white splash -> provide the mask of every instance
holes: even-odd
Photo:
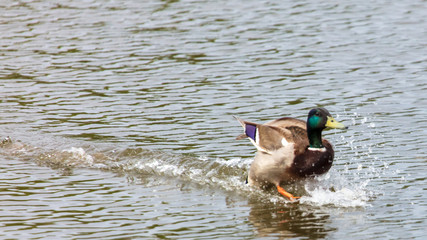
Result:
[[[351,182],[344,175],[340,175],[337,171],[332,171],[324,175],[317,177],[314,181],[309,181],[303,185],[308,195],[302,196],[298,201],[303,204],[308,204],[318,206],[323,206],[346,207],[344,208],[353,207],[365,207],[369,206],[369,202],[373,195],[373,192],[369,190],[368,184],[369,186],[370,179],[361,180],[359,183],[354,182],[354,178]]]
[[[68,165],[89,165],[89,166],[94,164],[94,158],[89,154],[82,148],[71,147],[70,149],[63,150],[62,152],[63,154],[57,157],[64,159],[62,160],[66,161]]]
[[[250,164],[252,163],[253,159],[250,158],[248,159],[234,158],[227,160],[220,158],[218,158],[214,161],[222,165],[228,166],[231,167],[236,167],[244,169],[249,169]]]
[[[329,205],[337,207],[364,207],[368,206],[369,197],[367,194],[366,190],[359,188],[349,188],[345,187],[335,190],[326,189],[321,187],[316,187],[316,188],[308,192],[310,196],[304,196],[300,198],[299,202],[302,203],[314,205],[321,206]]]
[[[165,156],[160,156],[145,158],[131,159],[122,164],[121,168],[125,171],[133,172],[136,171],[143,174],[150,174],[168,177],[172,177],[196,183],[202,185],[210,185],[222,188],[229,191],[235,191],[246,187],[245,180],[245,175],[253,159],[249,159],[233,158],[228,160],[221,158],[214,159],[204,156],[197,158],[191,158],[163,155]]]

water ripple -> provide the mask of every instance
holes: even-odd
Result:
[[[0,40],[0,111],[1,134],[23,142],[11,149],[1,148],[4,171],[2,232],[9,238],[26,237],[84,237],[91,238],[137,237],[142,234],[155,238],[222,238],[244,238],[282,236],[291,238],[364,237],[387,238],[386,232],[402,238],[410,237],[396,231],[404,224],[414,238],[421,237],[425,197],[418,191],[426,182],[422,171],[425,158],[425,81],[426,6],[423,0],[394,2],[382,1],[360,3],[319,1],[248,1],[243,4],[239,1],[116,1],[106,2],[73,0],[69,1],[13,1],[0,3],[4,13],[0,18],[0,30],[3,34]],[[270,193],[248,191],[238,185],[244,176],[255,151],[249,143],[233,141],[241,129],[231,116],[237,115],[260,123],[287,115],[304,119],[312,106],[325,106],[351,129],[345,132],[325,132],[325,136],[334,144],[337,154],[330,179],[321,180],[320,188],[308,189],[304,205],[279,207],[283,202]],[[370,215],[360,210],[347,214],[345,204],[356,205],[375,213]],[[331,203],[346,210],[337,213],[326,206]],[[225,192],[216,195],[202,185],[207,185]],[[143,151],[131,157],[125,153]],[[231,209],[236,218],[229,217]]]

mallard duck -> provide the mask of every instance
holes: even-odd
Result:
[[[275,186],[280,194],[292,201],[298,198],[289,193],[282,188],[280,184],[294,181],[316,175],[324,174],[331,168],[334,156],[334,151],[332,146],[326,139],[322,139],[322,131],[326,128],[333,128],[342,129],[346,127],[334,119],[328,111],[324,108],[314,108],[308,112],[307,122],[295,118],[285,117],[262,124],[252,123],[235,117],[242,126],[244,130],[244,134],[239,135],[236,139],[241,139],[248,138],[257,149],[257,152],[250,168],[247,181],[249,185],[261,187]]]

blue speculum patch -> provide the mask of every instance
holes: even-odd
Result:
[[[247,124],[246,126],[245,133],[246,135],[255,141],[256,132],[257,130],[256,131],[256,126],[254,125]]]

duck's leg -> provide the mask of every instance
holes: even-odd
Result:
[[[278,185],[277,184],[277,189],[280,194],[287,198],[291,201],[295,201],[297,199],[301,197],[296,197],[284,190],[283,188]]]

